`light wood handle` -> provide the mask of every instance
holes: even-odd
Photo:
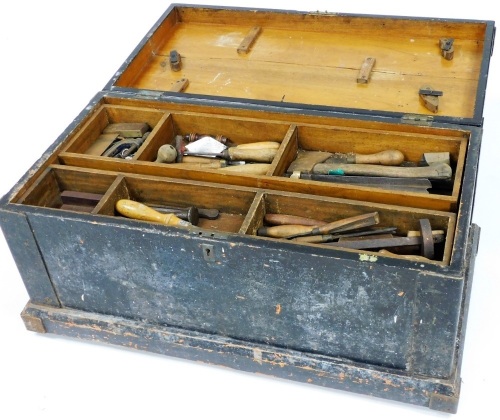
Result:
[[[261,141],[263,142],[244,143],[236,146],[236,148],[241,150],[258,149],[270,149],[275,150],[279,148],[280,147],[280,143],[279,142],[267,141]]]
[[[425,257],[417,255],[406,255],[396,254],[389,251],[385,249],[382,249],[377,252],[380,254],[386,256],[396,257],[407,260],[413,261],[430,262],[431,260]]]
[[[348,175],[382,176],[391,177],[416,178],[443,179],[450,179],[452,175],[452,170],[450,166],[444,163],[440,163],[425,167],[398,167],[384,166],[365,164],[316,164],[313,169],[313,173],[318,174],[341,175],[343,174]]]
[[[221,162],[225,162],[224,160],[211,157],[188,156],[183,156],[182,158],[182,162],[180,163],[206,163]]]
[[[407,237],[419,237],[421,236],[421,232],[419,231],[408,231],[407,233]],[[443,230],[432,230],[432,235],[435,236],[443,236],[445,235],[445,231]]]
[[[277,149],[243,149],[236,147],[232,147],[227,150],[227,154],[231,160],[239,160],[256,162],[271,163],[273,160],[277,152]]]
[[[173,214],[171,213],[163,214],[141,203],[132,200],[124,199],[116,201],[115,207],[118,213],[119,213],[126,217],[139,220],[159,223],[170,226],[193,226],[189,222],[182,220]]]
[[[177,157],[177,152],[174,146],[173,146],[169,144],[164,144],[159,148],[155,162],[160,163],[168,163],[175,162],[175,161]]]
[[[249,164],[241,165],[229,166],[219,169],[219,172],[237,173],[246,174],[261,175],[265,175],[268,171],[271,165],[269,164],[260,164]]]
[[[333,236],[328,234],[326,235],[316,235],[293,238],[292,241],[296,242],[305,243],[324,243],[329,241],[332,237]]]
[[[264,220],[267,224],[274,225],[293,225],[316,226],[320,226],[326,224],[326,222],[304,217],[282,214],[268,213],[264,216]]]
[[[372,154],[355,154],[355,164],[374,164],[392,166],[398,166],[404,161],[404,157],[403,153],[397,150],[388,150]]]
[[[211,162],[187,162],[173,163],[169,164],[170,167],[174,167],[182,169],[198,169],[202,170],[207,169],[218,169],[226,167],[226,162],[222,160],[217,160],[211,159]]]
[[[259,228],[257,234],[260,236],[266,236],[276,238],[284,238],[290,236],[302,234],[306,233],[311,231],[311,226],[297,225],[281,225],[279,226],[267,227],[263,227]]]

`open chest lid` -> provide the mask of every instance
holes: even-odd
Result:
[[[128,92],[133,95],[147,95],[178,100],[200,100],[285,108],[328,111],[353,115],[368,115],[407,120],[448,122],[481,126],[488,70],[495,32],[494,22],[488,21],[357,15],[198,6],[172,4],[145,37],[106,86],[105,90]]]

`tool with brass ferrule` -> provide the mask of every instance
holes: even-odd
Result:
[[[192,226],[192,224],[176,216],[172,213],[163,214],[141,203],[132,200],[124,199],[116,201],[115,208],[118,213],[128,218],[146,221],[159,223],[170,226],[182,226],[187,227]]]

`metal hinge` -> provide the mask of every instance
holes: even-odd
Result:
[[[431,126],[434,120],[433,116],[429,116],[413,114],[407,114],[402,116],[401,121],[403,123],[415,125]]]
[[[135,93],[134,96],[138,97],[155,98],[160,98],[164,92],[162,91],[154,91],[146,90],[142,90]]]

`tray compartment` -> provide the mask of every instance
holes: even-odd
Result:
[[[388,206],[345,200],[275,192],[260,192],[255,200],[243,225],[240,232],[251,235],[257,235],[260,227],[268,226],[264,221],[264,216],[268,213],[303,217],[325,222],[330,222],[346,218],[374,212],[378,213],[380,220],[376,227],[396,227],[395,236],[406,236],[408,231],[419,231],[419,219],[428,219],[433,230],[442,230],[446,233],[444,242],[435,245],[436,255],[434,259],[425,261],[445,265],[449,265],[453,249],[453,242],[455,229],[456,217],[453,213],[432,211],[396,206]],[[402,247],[395,251],[396,255],[389,255],[392,257],[419,261],[419,246],[410,248]],[[300,245],[340,250],[326,243],[320,244],[300,243]],[[373,255],[383,255],[372,251],[361,251],[342,249],[347,251]],[[286,239],[278,239],[258,236],[267,241],[284,241],[290,243],[297,243]]]
[[[409,125],[372,123],[361,120],[326,119],[321,117],[297,115],[280,115],[280,120],[272,113],[265,114],[233,109],[229,112],[224,108],[169,104],[147,101],[133,101],[135,107],[130,107],[131,101],[124,99],[107,98],[97,105],[97,109],[109,101],[109,107],[132,111],[139,108],[143,112],[163,112],[161,120],[136,156],[130,160],[100,157],[64,151],[57,155],[60,162],[66,165],[112,171],[204,181],[333,197],[447,211],[456,211],[461,191],[464,166],[471,135],[470,130],[417,127]],[[405,156],[405,160],[415,166],[426,152],[450,152],[453,180],[448,183],[435,183],[430,193],[391,190],[372,186],[290,179],[284,175],[299,150],[326,151],[344,153],[371,153],[398,148]],[[261,141],[277,141],[281,144],[273,161],[263,175],[240,172],[242,168],[231,168],[240,171],[228,173],[223,170],[154,162],[159,148],[164,144],[174,145],[176,134],[186,135],[193,132],[201,134],[226,135],[235,145]],[[73,150],[76,141],[92,122],[88,122],[73,133],[65,150]]]
[[[77,170],[61,167],[57,165],[51,165],[21,197],[16,203],[32,206],[53,208],[71,211],[84,212],[94,212],[95,208],[87,203],[79,205],[75,204],[73,200],[68,201],[62,197],[63,192],[89,193],[94,194],[101,195],[105,193],[114,181],[115,176],[112,174],[102,174],[97,177],[94,171]]]
[[[317,151],[346,154],[352,153],[367,154],[377,153],[386,150],[400,150],[404,155],[404,165],[418,167],[424,153],[436,153],[445,152],[450,154],[450,165],[453,172],[451,180],[447,181],[433,181],[428,193],[439,196],[438,198],[450,203],[451,208],[456,208],[456,204],[460,191],[468,139],[463,133],[459,133],[455,136],[445,135],[408,133],[404,131],[396,132],[381,130],[370,130],[357,128],[329,127],[310,125],[298,125],[297,137],[296,146],[295,154],[290,152],[286,157],[287,161],[282,166],[288,168],[295,158],[298,151]],[[414,196],[416,202],[423,199],[422,193],[402,190],[399,194],[408,194]],[[303,182],[310,185],[318,185],[318,181],[304,180]],[[383,183],[378,187],[368,187],[385,189]],[[285,171],[279,175],[286,176]],[[356,189],[356,183],[351,185]],[[343,183],[339,185],[350,185]],[[335,176],[330,179],[335,180]]]
[[[281,143],[286,136],[289,125],[281,123],[271,123],[261,120],[224,117],[218,117],[200,113],[172,113],[168,119],[164,133],[155,137],[148,145],[138,157],[138,160],[155,162],[157,156],[158,150],[163,144],[170,144],[175,147],[175,137],[179,135],[185,138],[191,134],[204,135],[208,135],[213,137],[222,136],[227,137],[229,146],[236,146],[250,143],[271,141]]]
[[[162,206],[172,208],[184,209],[193,206],[202,209],[215,209],[219,210],[219,216],[215,219],[200,218],[198,224],[191,228],[194,232],[197,228],[213,232],[238,232],[244,220],[250,206],[255,196],[255,192],[248,189],[235,189],[227,186],[204,183],[191,183],[184,181],[132,176],[118,176],[98,207],[96,213],[107,216],[122,217],[115,209],[116,202],[121,199],[129,199],[153,207]]]
[[[120,123],[146,123],[149,127],[149,134],[147,138],[136,153],[137,156],[142,150],[146,148],[148,143],[154,141],[154,137],[158,135],[161,136],[163,131],[163,123],[166,117],[164,112],[134,107],[110,106],[104,105],[97,108],[94,114],[78,131],[72,139],[62,151],[63,152],[79,154],[86,154],[99,159],[101,156],[99,152],[91,150],[100,136],[104,134],[104,130],[111,124]],[[109,139],[103,143],[110,144],[113,140]],[[135,159],[134,155],[131,159]]]

